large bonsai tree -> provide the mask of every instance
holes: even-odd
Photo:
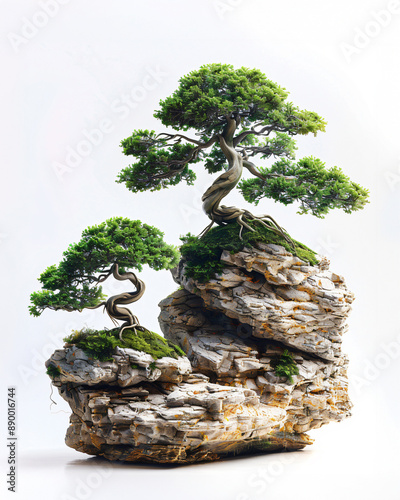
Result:
[[[310,156],[295,162],[295,136],[324,131],[326,122],[315,112],[299,109],[287,100],[288,92],[270,80],[259,70],[244,68],[235,69],[230,65],[209,63],[181,78],[178,89],[163,101],[154,116],[178,132],[174,134],[143,130],[137,130],[121,143],[124,153],[137,158],[135,162],[120,172],[118,182],[124,183],[132,192],[152,191],[178,184],[182,180],[192,185],[196,175],[190,167],[203,159],[207,172],[214,173],[225,170],[202,195],[203,209],[212,221],[205,232],[215,223],[222,225],[236,220],[243,227],[252,230],[249,221],[257,221],[284,235],[277,223],[269,216],[256,217],[246,210],[219,204],[234,187],[238,186],[246,201],[257,204],[264,196],[288,205],[296,201],[300,203],[300,213],[309,213],[322,218],[331,208],[340,208],[349,213],[363,207],[367,201],[368,191],[352,181],[337,167],[327,169],[322,161]],[[256,157],[262,160],[273,157],[278,160],[268,167],[258,166],[254,162]],[[253,178],[241,180],[243,167],[252,174]],[[196,138],[186,136],[182,132],[191,129],[196,131]]]
[[[175,247],[167,244],[163,240],[163,233],[156,228],[134,220],[119,217],[109,219],[99,225],[90,227],[83,231],[81,241],[70,246],[64,253],[64,257],[60,264],[48,267],[40,276],[39,280],[42,284],[42,290],[31,294],[30,314],[38,317],[45,309],[73,311],[80,311],[85,308],[91,309],[103,306],[115,324],[117,320],[124,321],[119,333],[120,339],[124,329],[128,328],[145,330],[140,325],[137,317],[127,307],[121,307],[134,302],[141,298],[145,290],[145,285],[131,270],[132,268],[141,271],[144,263],[156,270],[173,268],[179,260],[179,253]],[[112,275],[117,280],[128,280],[134,285],[135,291],[114,295],[105,300],[100,284]]]

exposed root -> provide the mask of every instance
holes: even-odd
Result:
[[[138,318],[134,316],[135,321],[132,324],[127,322],[120,327],[119,335],[119,339],[123,342],[124,342],[122,335],[123,331],[127,329],[132,329],[136,336],[137,334],[137,330],[143,331],[146,329],[140,325]]]
[[[211,222],[198,236],[199,239],[206,235],[212,227],[214,225],[214,221],[213,218]]]
[[[250,226],[249,222],[257,223],[279,235],[284,238],[291,247],[295,254],[295,244],[285,229],[278,224],[271,216],[267,215],[254,216],[251,212],[233,207],[220,206],[209,215],[212,221],[200,234],[199,239],[205,236],[211,228],[214,223],[216,223],[222,226],[235,221],[240,225],[239,239],[243,241],[242,234],[244,228],[255,233],[255,229]]]
[[[53,393],[53,385],[51,380],[50,383],[51,392],[49,397],[51,402],[51,403],[49,408],[51,412],[51,408],[53,404],[56,405],[58,404],[52,399]]]

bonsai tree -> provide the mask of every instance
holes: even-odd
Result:
[[[324,131],[326,123],[317,113],[300,109],[287,101],[288,91],[269,80],[260,70],[244,68],[235,69],[228,64],[209,64],[182,77],[179,85],[173,94],[160,102],[160,108],[154,114],[163,124],[177,130],[175,134],[138,129],[129,137],[120,143],[125,154],[133,157],[137,160],[119,173],[118,182],[124,183],[131,192],[155,191],[186,181],[190,186],[196,178],[191,166],[203,160],[205,169],[211,173],[224,171],[205,192],[202,198],[204,211],[212,221],[203,234],[215,223],[222,225],[235,221],[241,226],[239,234],[240,239],[243,227],[255,231],[248,223],[255,220],[287,238],[281,227],[269,216],[256,217],[246,210],[220,205],[221,201],[237,186],[247,201],[256,204],[265,196],[286,205],[296,202],[300,203],[299,213],[309,213],[322,218],[330,209],[340,208],[348,213],[360,209],[366,204],[368,191],[352,181],[337,167],[327,169],[322,161],[311,156],[295,161],[296,144],[293,136]],[[256,157],[262,160],[273,158],[277,160],[268,167],[255,165]],[[252,178],[241,180],[243,168],[250,172]],[[189,129],[196,131],[196,138],[182,134]]]
[[[50,266],[40,275],[39,280],[42,284],[42,290],[31,294],[30,314],[38,316],[46,309],[72,311],[80,311],[85,308],[92,309],[103,306],[114,323],[124,321],[120,328],[119,336],[122,341],[122,333],[126,328],[137,329],[144,331],[135,315],[125,306],[140,299],[145,291],[145,285],[130,269],[142,270],[144,263],[156,270],[173,268],[178,263],[179,253],[175,247],[167,244],[163,240],[163,233],[156,228],[142,223],[138,220],[118,217],[109,219],[99,225],[90,227],[83,231],[81,241],[68,247],[60,264]],[[136,291],[123,293],[106,298],[103,294],[101,284],[111,275],[119,281],[129,280],[134,286]]]

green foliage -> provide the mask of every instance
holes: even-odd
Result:
[[[286,205],[299,201],[301,205],[298,213],[311,213],[316,216],[322,218],[333,208],[341,208],[347,213],[362,209],[368,201],[368,190],[351,181],[337,166],[327,170],[323,161],[313,157],[306,157],[295,163],[287,159],[281,159],[269,168],[259,168],[260,173],[267,179],[266,181],[256,178],[241,180],[238,186],[246,201],[256,204],[265,197],[271,198]]]
[[[191,186],[196,178],[195,173],[186,166],[182,171],[177,170],[175,174],[166,176],[174,167],[179,170],[182,159],[190,156],[195,147],[185,144],[175,143],[169,146],[165,139],[157,138],[155,131],[141,130],[135,130],[131,136],[121,142],[123,149],[125,155],[131,155],[138,158],[138,162],[128,166],[119,173],[117,180],[120,183],[125,183],[128,189],[133,192],[139,192],[147,190],[156,191],[179,183],[180,181],[185,180]],[[200,160],[193,159],[190,163],[195,163]]]
[[[300,134],[316,133],[325,129],[325,121],[314,112],[303,111],[286,101],[288,92],[267,78],[259,69],[238,68],[225,64],[208,64],[182,77],[178,88],[173,94],[160,103],[160,109],[153,115],[165,124],[181,132],[192,128],[196,130],[197,140],[206,144],[213,137],[224,132],[227,123],[226,116],[232,114],[237,118],[238,126],[236,133],[236,138],[243,132],[249,131],[255,123],[260,127],[267,126],[277,137],[267,137],[264,142],[260,142],[256,133],[245,134],[238,143],[251,157],[254,153],[246,148],[258,145],[256,151],[264,159],[272,155],[293,158],[295,143],[290,136]],[[133,156],[139,160],[121,171],[116,182],[125,183],[131,192],[153,191],[175,185],[184,179],[190,186],[195,179],[195,173],[187,166],[204,160],[204,166],[209,173],[215,173],[223,170],[227,165],[226,158],[218,144],[210,144],[211,150],[206,152],[208,148],[198,150],[193,144],[181,144],[182,138],[176,138],[172,145],[165,134],[157,135],[154,130],[134,130],[131,136],[121,142],[124,154]]]
[[[293,133],[314,133],[324,129],[325,123],[316,113],[302,111],[285,101],[288,95],[287,91],[270,80],[259,69],[240,68],[235,70],[232,65],[216,63],[201,66],[199,70],[193,71],[179,80],[180,84],[178,88],[171,96],[160,102],[160,109],[153,115],[162,121],[165,126],[170,126],[177,130],[187,130],[191,128],[208,133],[221,133],[225,125],[224,118],[232,113],[236,113],[241,118],[244,128],[255,122],[273,123],[282,130],[287,130]]]
[[[287,134],[281,132],[277,132],[275,137],[267,138],[263,141],[258,141],[258,147],[260,150],[260,154],[259,152],[261,158],[269,158],[272,156],[276,157],[278,156],[282,156],[293,159],[295,158],[295,150],[297,149],[295,140]]]
[[[111,360],[116,346],[123,348],[129,348],[141,351],[151,355],[155,360],[166,356],[176,359],[180,356],[186,355],[181,348],[156,333],[146,330],[144,331],[136,330],[136,334],[132,329],[126,329],[123,333],[123,342],[119,338],[119,328],[114,329],[98,331],[90,329],[84,329],[80,331],[76,331],[72,334],[63,340],[69,344],[73,344],[80,348],[89,356],[102,361]],[[135,364],[131,368],[138,368]]]
[[[61,369],[53,364],[49,364],[46,371],[47,375],[48,375],[53,379],[61,374]]]
[[[235,223],[231,223],[224,226],[218,226],[211,229],[204,237],[200,238],[189,234],[181,238],[183,243],[180,249],[182,256],[187,260],[185,273],[187,277],[191,277],[200,282],[206,282],[213,278],[216,274],[220,273],[225,266],[220,260],[221,254],[225,250],[235,253],[240,251],[246,246],[252,246],[255,242],[272,243],[283,246],[288,252],[293,252],[292,248],[286,240],[281,236],[259,224],[250,222],[250,226],[256,231],[253,232],[245,229],[242,234],[242,241],[239,237],[240,226]],[[318,263],[315,252],[310,249],[302,243],[293,240],[297,256],[313,265]]]
[[[295,383],[294,382],[292,376],[292,375],[296,375],[300,372],[292,356],[286,348],[283,353],[279,356],[272,359],[270,364],[274,369],[276,375],[280,377],[286,377],[291,384]]]
[[[102,292],[102,288],[98,285],[99,275],[109,270],[112,264],[117,263],[121,269],[125,268],[142,270],[144,263],[156,270],[173,268],[178,263],[179,253],[175,247],[167,244],[163,241],[163,233],[155,227],[127,218],[118,217],[109,219],[98,225],[90,227],[83,231],[81,240],[77,243],[70,245],[63,255],[63,259],[58,266],[54,265],[46,269],[39,277],[43,290],[31,294],[31,300],[32,304],[29,309],[32,316],[38,316],[46,309],[71,311],[96,306],[105,298]]]
[[[300,109],[287,101],[288,91],[268,79],[260,70],[243,67],[236,69],[231,65],[215,63],[204,65],[179,79],[179,87],[168,97],[160,102],[160,107],[154,114],[165,126],[169,126],[180,132],[190,129],[196,130],[196,139],[177,134],[173,136],[166,134],[156,135],[155,131],[137,130],[121,143],[125,154],[134,156],[139,160],[127,167],[119,174],[118,182],[123,182],[132,192],[153,191],[175,185],[184,179],[190,186],[195,178],[195,173],[187,166],[203,160],[205,169],[212,174],[228,169],[227,160],[220,146],[221,138],[229,143],[246,160],[245,165],[255,178],[243,180],[237,185],[246,200],[256,204],[265,196],[286,205],[296,202],[300,203],[299,214],[309,213],[321,218],[333,208],[341,208],[347,213],[363,208],[367,202],[368,190],[353,182],[337,167],[327,169],[321,160],[309,156],[294,163],[296,146],[293,136],[325,131],[326,122],[315,112]],[[261,159],[280,158],[271,168],[258,167],[251,161],[256,155]]]
[[[205,169],[211,174],[216,173],[223,170],[226,170],[227,166],[228,166],[226,158],[219,145],[214,145],[210,151],[205,159],[204,164]]]

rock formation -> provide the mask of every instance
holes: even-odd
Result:
[[[112,361],[102,362],[88,357],[83,351],[73,346],[56,351],[45,364],[56,368],[60,373],[53,378],[53,384],[58,387],[60,395],[69,403],[73,411],[66,437],[66,445],[87,454],[100,455],[111,460],[188,463],[203,460],[214,460],[224,456],[243,452],[280,449],[285,442],[289,448],[297,449],[304,446],[304,442],[300,437],[270,436],[271,429],[284,417],[284,411],[277,407],[269,407],[260,403],[255,391],[241,387],[230,387],[211,383],[206,375],[192,374],[190,364],[186,356],[175,359],[165,357],[155,361],[150,355],[131,349],[117,349]]]
[[[303,433],[332,421],[339,421],[350,415],[351,404],[348,397],[346,371],[348,360],[341,352],[341,338],[346,329],[346,321],[354,296],[347,288],[342,277],[329,271],[329,262],[323,257],[317,266],[310,266],[278,245],[260,243],[232,255],[225,250],[220,258],[226,266],[221,274],[204,284],[185,277],[185,261],[173,271],[175,281],[183,287],[161,302],[160,324],[165,337],[180,345],[190,359],[193,369],[210,377],[213,382],[222,385],[247,388],[255,391],[262,405],[280,408],[285,415],[272,432],[307,440]],[[277,376],[271,363],[286,349],[290,352],[298,368],[298,374],[293,376],[293,383],[283,376]]]
[[[71,424],[67,432],[66,443],[79,451],[115,460],[187,463],[250,452],[300,449],[313,442],[305,432],[332,421],[339,421],[349,415],[351,406],[347,392],[347,358],[341,352],[341,340],[353,295],[347,290],[343,278],[329,271],[326,258],[313,267],[276,244],[258,244],[234,254],[223,252],[221,259],[225,266],[223,272],[208,282],[203,284],[185,276],[185,260],[172,273],[181,288],[161,302],[160,324],[165,337],[181,347],[188,357],[154,359],[151,355],[132,349],[116,347],[111,360],[102,362],[90,357],[74,345],[56,351],[45,365],[55,368],[53,383],[72,408]],[[297,369],[292,375],[284,375],[276,369],[284,353],[289,356]]]

